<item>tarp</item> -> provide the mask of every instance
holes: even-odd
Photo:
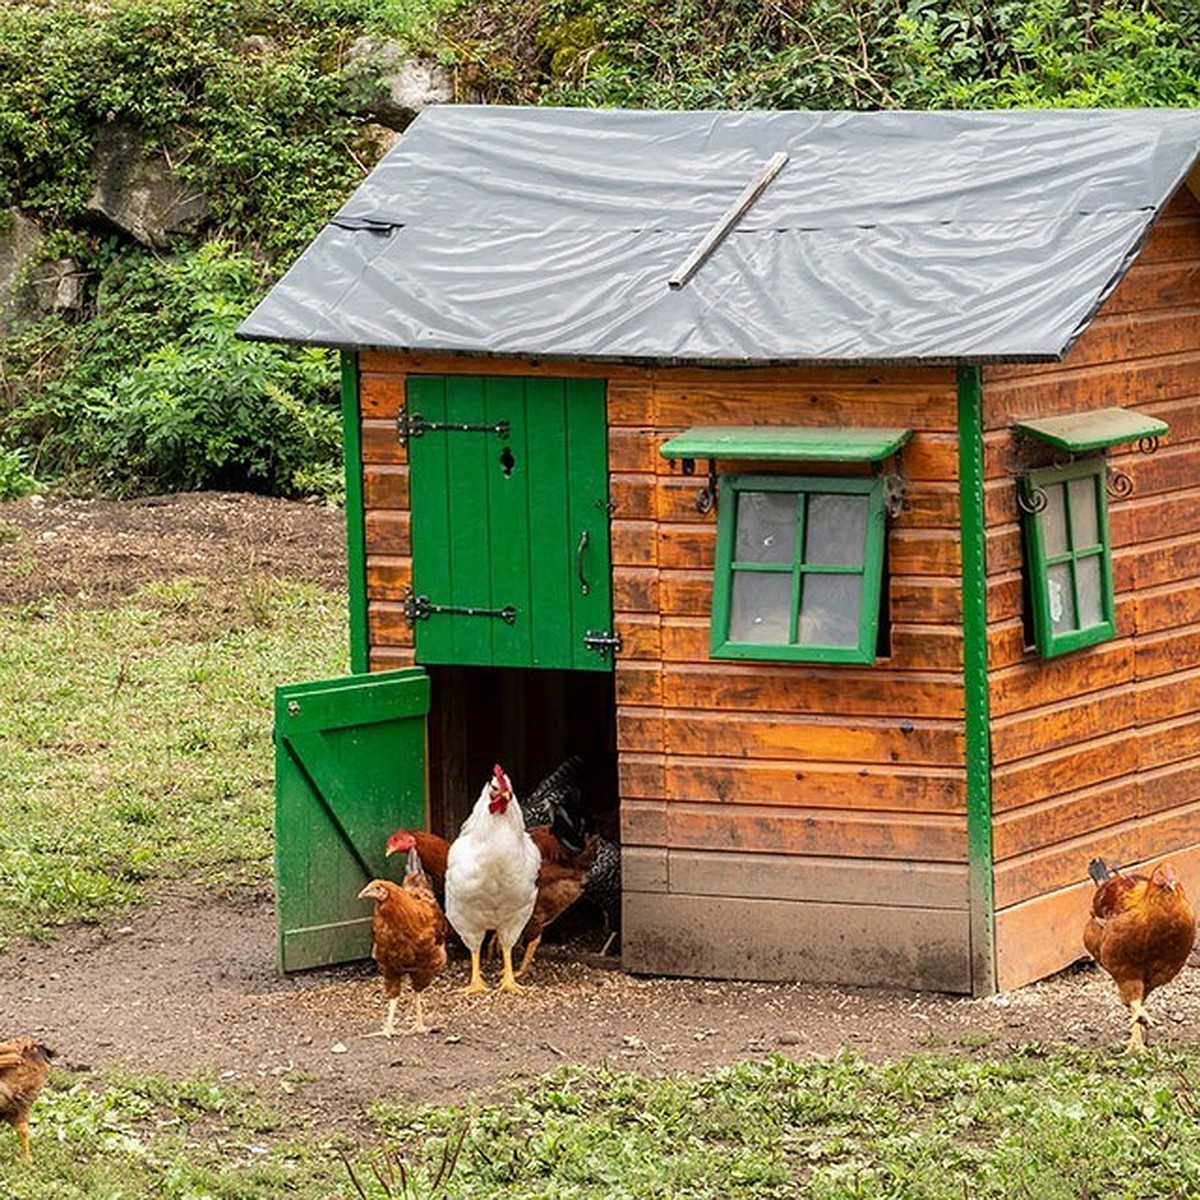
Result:
[[[1200,110],[1029,110],[982,112],[683,112],[446,106],[426,109],[240,328],[243,337],[347,348],[662,364],[975,362],[1062,358],[1131,262],[1155,217],[1186,177],[1200,151]],[[782,150],[789,160],[686,284],[674,290],[667,283],[774,155]]]

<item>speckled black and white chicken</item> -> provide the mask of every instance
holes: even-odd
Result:
[[[545,828],[560,842],[567,854],[577,855],[582,853],[587,840],[587,822],[584,806],[584,794],[581,779],[583,760],[576,754],[567,758],[544,778],[537,785],[520,804],[526,829]]]

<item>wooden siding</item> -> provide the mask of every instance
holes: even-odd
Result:
[[[969,990],[961,618],[954,376],[949,369],[709,372],[579,368],[568,373],[607,376],[614,622],[625,643],[615,666],[622,839],[630,862],[659,861],[663,869],[652,887],[635,868],[626,879],[626,961],[633,970],[839,980]],[[903,513],[890,522],[888,579],[883,605],[891,655],[870,668],[711,661],[708,650],[716,514],[698,512],[694,498],[703,481],[660,457],[661,441],[690,425],[723,423],[906,426],[919,431],[899,460],[908,490]],[[480,364],[461,359],[407,358],[367,352],[360,357],[371,667],[377,670],[411,663],[414,646],[399,603],[411,577],[407,464],[394,430],[406,373],[478,373]],[[539,375],[563,369],[506,361],[485,364],[488,372]],[[760,467],[730,463],[722,471]]]
[[[954,372],[935,368],[718,371],[640,369],[364,353],[360,357],[370,666],[381,669],[411,664],[414,650],[400,602],[411,576],[407,462],[394,430],[406,373],[570,374],[607,379],[615,627],[625,640],[616,664],[618,775],[626,859],[626,962],[632,969],[673,973],[807,978],[969,990],[957,431]],[[1065,965],[1081,953],[1078,929],[1088,890],[1085,864],[1096,853],[1130,865],[1172,853],[1188,869],[1200,869],[1200,207],[1183,192],[1160,219],[1136,262],[1062,364],[993,366],[984,370],[988,621],[998,983],[1008,989]],[[695,510],[699,479],[660,458],[660,442],[693,424],[907,425],[917,432],[899,458],[907,489],[903,511],[890,524],[884,610],[890,653],[870,668],[712,661],[707,656],[716,516]],[[1135,482],[1131,497],[1110,501],[1118,637],[1059,659],[1042,660],[1026,643],[1014,420],[1110,406],[1140,407],[1171,425],[1156,456],[1117,446],[1108,457]]]
[[[1193,732],[1200,709],[1200,206],[1185,189],[1159,219],[1137,261],[1061,365],[991,367],[984,372],[985,421],[988,430],[989,614],[998,983],[1008,989],[1060,968],[1083,954],[1080,938],[1091,889],[1085,870],[1093,855],[1130,865],[1172,854],[1185,867],[1200,867],[1200,736]],[[1134,445],[1113,447],[1108,459],[1135,482],[1131,497],[1110,500],[1117,627],[1117,639],[1048,661],[1023,645],[1018,526],[1013,467],[1016,450],[1007,430],[1013,420],[1115,405],[1143,410],[1170,423],[1170,431],[1156,455],[1142,456]]]

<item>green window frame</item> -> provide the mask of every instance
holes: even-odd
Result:
[[[1106,463],[1100,455],[1029,472],[1022,480],[1026,554],[1036,650],[1044,657],[1052,657],[1115,637],[1114,595],[1106,488]]]
[[[877,476],[857,478],[792,476],[726,475],[721,480],[714,581],[711,652],[713,658],[758,659],[867,664],[874,663],[878,636],[886,533],[884,480]]]

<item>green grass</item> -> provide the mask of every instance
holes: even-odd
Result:
[[[184,875],[209,882],[265,882],[271,876],[273,794],[272,695],[275,684],[346,673],[344,600],[320,589],[268,578],[251,580],[233,598],[197,580],[146,589],[130,606],[114,610],[56,610],[47,603],[0,613],[0,844],[0,939],[16,934],[37,936],[66,921],[97,918],[105,909],[140,898],[152,881]]]
[[[879,1066],[848,1055],[826,1060],[748,1062],[704,1077],[651,1079],[599,1069],[565,1068],[498,1103],[439,1108],[380,1102],[369,1113],[370,1134],[359,1144],[307,1115],[303,1121],[270,1111],[256,1095],[207,1076],[176,1080],[58,1070],[33,1111],[34,1166],[17,1162],[15,1138],[0,1125],[0,1195],[11,1200],[257,1200],[421,1200],[493,1197],[846,1200],[868,1198],[907,1200],[1069,1200],[1105,1196],[1151,1200],[1200,1197],[1200,1056],[1157,1051],[1140,1058],[1076,1050],[999,1054],[966,1035],[953,1048]],[[42,604],[0,615],[0,935],[44,934],[63,921],[96,917],[146,894],[160,879],[266,882],[271,874],[272,781],[271,704],[275,684],[345,673],[344,601],[317,589],[261,577],[231,593],[196,579],[155,586],[118,611],[87,611]],[[287,1081],[302,1103],[304,1080]]]
[[[343,1137],[293,1126],[248,1095],[203,1077],[180,1083],[116,1075],[104,1080],[58,1079],[43,1095],[34,1112],[34,1168],[15,1162],[15,1139],[0,1143],[0,1193],[14,1200],[140,1200],[249,1200],[286,1195],[304,1200],[407,1198],[667,1198],[682,1200],[895,1198],[899,1200],[985,1200],[1018,1197],[1052,1200],[1107,1196],[1161,1200],[1200,1196],[1200,1066],[1194,1057],[1154,1051],[1139,1059],[1084,1051],[1028,1052],[1003,1059],[917,1056],[892,1065],[873,1065],[849,1055],[797,1063],[777,1057],[695,1078],[648,1079],[604,1070],[564,1068],[501,1103],[450,1108],[378,1105],[371,1111],[378,1138],[373,1146],[355,1148]]]

